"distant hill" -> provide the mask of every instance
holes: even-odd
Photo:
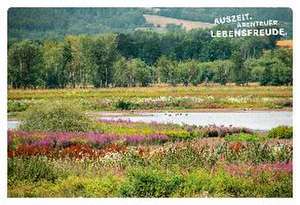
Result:
[[[211,27],[215,17],[235,14],[248,13],[257,20],[270,19],[278,19],[288,31],[289,34],[292,34],[292,11],[287,8],[11,8],[8,12],[8,32],[9,40],[28,39],[62,38],[66,35],[71,34],[77,35],[82,34],[98,34],[110,32],[118,32],[127,33],[139,29],[151,29],[160,31],[171,25],[181,26],[187,30],[195,28],[202,28]]]

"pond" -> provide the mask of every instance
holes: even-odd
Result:
[[[19,121],[13,120],[9,120],[7,124],[8,129],[13,129],[17,128],[17,126],[21,123]]]
[[[108,116],[102,117],[99,119],[114,120],[129,120],[133,122],[143,122],[174,123],[179,124],[198,125],[202,126],[216,124],[214,125],[220,126],[222,125],[227,126],[244,127],[256,130],[268,130],[274,127],[281,125],[285,125],[292,126],[292,112],[288,111],[251,111],[247,112],[202,112],[180,113],[142,113],[137,116]]]
[[[220,126],[222,125],[227,126],[244,127],[256,130],[268,130],[274,127],[281,125],[285,125],[292,126],[292,112],[288,111],[251,111],[247,112],[200,112],[178,113],[139,113],[139,115],[129,116],[116,115],[106,115],[105,117],[101,117],[100,119],[111,120],[129,120],[133,122],[144,122],[151,123],[149,122],[168,123],[184,124],[193,125],[200,125],[202,126],[216,124],[214,125]],[[8,129],[15,129],[20,123],[19,121],[8,121]]]

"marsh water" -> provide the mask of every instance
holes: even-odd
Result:
[[[174,123],[178,124],[199,125],[204,126],[213,124],[219,126],[223,125],[226,126],[244,127],[257,130],[268,130],[274,127],[281,125],[285,125],[292,126],[292,112],[288,111],[251,111],[247,112],[200,112],[178,113],[140,113],[137,115],[132,116],[116,115],[108,115],[100,117],[100,119],[109,120],[129,120],[133,122],[145,122],[149,123],[153,122],[164,123]],[[20,121],[8,121],[8,129],[15,129],[19,125]]]
[[[144,122],[151,123],[149,122],[168,123],[184,124],[193,125],[198,125],[204,126],[213,124],[219,126],[223,125],[226,126],[244,127],[257,130],[268,130],[274,127],[281,125],[285,125],[292,126],[292,112],[288,111],[251,111],[247,112],[201,112],[179,113],[143,113],[137,116],[109,116],[101,117],[101,119],[112,120],[129,120],[133,122]]]

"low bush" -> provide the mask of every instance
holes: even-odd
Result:
[[[196,149],[191,145],[185,145],[187,146],[177,148],[171,147],[168,149],[162,154],[160,153],[158,154],[153,158],[157,161],[163,166],[168,167],[173,165],[182,167],[188,170],[189,169],[202,166],[209,166],[211,162],[210,160],[215,157],[215,153],[208,154],[209,150],[208,147],[204,147],[201,151]]]
[[[168,197],[178,189],[183,182],[183,178],[179,175],[174,174],[170,175],[154,169],[148,168],[149,169],[141,168],[136,168],[129,171],[127,181],[121,185],[120,190],[120,194],[125,197]]]
[[[80,112],[80,108],[73,105],[60,102],[54,102],[50,103],[47,103],[34,106],[29,109],[25,114],[20,127],[21,130],[30,131],[67,131],[71,132],[88,131],[92,130],[94,126],[91,120],[86,117],[85,115]]]
[[[15,183],[8,186],[8,197],[114,197],[119,196],[118,192],[118,188],[121,181],[115,176],[108,175],[104,177],[94,177],[74,176],[70,176],[64,179],[59,179],[54,183],[47,181],[32,182],[16,181]]]
[[[29,106],[29,105],[26,101],[18,100],[14,101],[16,100],[9,100],[7,106],[8,106],[7,110],[8,108],[8,112],[21,112],[26,110]]]
[[[58,179],[59,175],[58,171],[56,170],[48,163],[46,158],[40,157],[32,157],[30,158],[8,158],[8,184],[12,184],[16,181],[24,181],[22,180],[33,182],[41,181],[42,180],[51,181],[53,182]]]
[[[277,126],[279,127],[272,128],[268,133],[268,137],[270,138],[285,139],[289,139],[293,138],[293,127],[285,126]]]
[[[230,135],[225,136],[225,141],[230,142],[256,142],[261,141],[265,138],[261,137],[259,137],[256,135],[241,133],[240,134],[236,134]]]
[[[163,133],[170,138],[172,140],[189,140],[194,138],[195,136],[196,135],[191,135],[190,132],[183,130],[168,130]]]
[[[222,171],[218,171],[218,172],[214,174],[208,188],[208,192],[213,196],[218,197],[229,197],[227,196],[234,197],[246,197],[253,196],[252,194],[254,187],[252,183],[249,179],[245,178],[236,177],[232,176],[228,173]]]
[[[196,197],[194,196],[201,197],[207,197],[209,193],[208,193],[210,182],[212,181],[212,177],[210,173],[206,170],[200,168],[187,174],[185,178],[184,184],[180,187],[174,195],[174,196],[185,197]]]
[[[122,100],[118,100],[114,105],[114,106],[116,109],[125,110],[129,110],[134,109],[135,105],[134,103],[128,101]]]
[[[117,195],[117,192],[119,184],[120,183],[117,178],[109,175],[108,176],[91,178],[92,177],[71,176],[64,180],[62,180],[58,183],[55,186],[53,190],[55,192],[51,195],[62,197],[113,197]]]

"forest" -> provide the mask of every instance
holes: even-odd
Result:
[[[68,35],[62,40],[20,40],[9,45],[8,58],[8,82],[10,87],[17,88],[48,88],[85,87],[89,86],[100,87],[115,87],[146,86],[157,83],[166,83],[174,86],[178,84],[189,85],[195,85],[212,82],[224,85],[229,82],[241,85],[251,82],[258,82],[262,85],[292,85],[292,50],[287,48],[277,48],[276,39],[268,37],[253,38],[255,37],[229,39],[213,38],[209,35],[209,31],[204,29],[198,29],[190,31],[171,31],[164,33],[160,33],[149,31],[137,31],[129,33],[110,33],[99,35]]]

